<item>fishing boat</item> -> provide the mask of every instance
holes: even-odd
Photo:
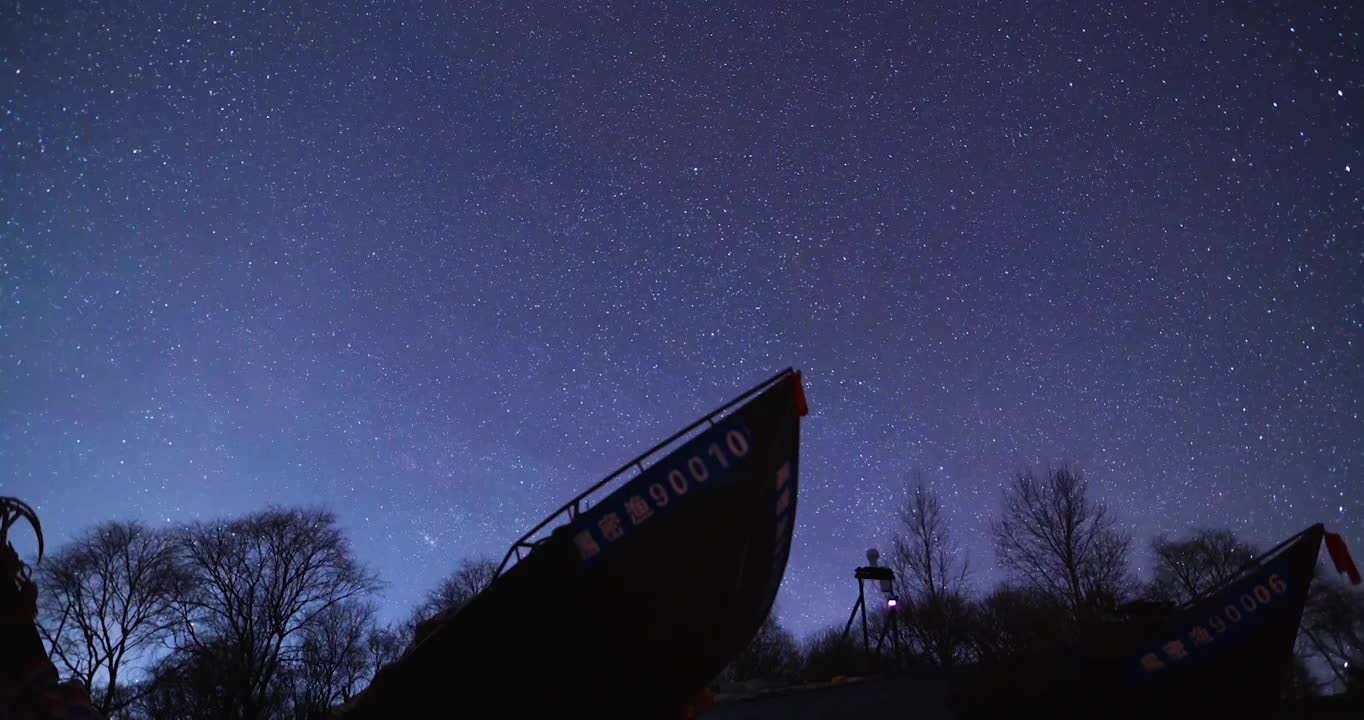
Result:
[[[1140,612],[1129,607],[1085,626],[1085,635],[1079,642],[1046,656],[1027,658],[1026,680],[995,677],[965,716],[998,716],[1003,708],[1045,710],[1050,717],[1160,717],[1175,712],[1188,717],[1265,717],[1287,697],[1294,667],[1294,648],[1323,540],[1336,569],[1357,586],[1362,579],[1342,539],[1318,523],[1298,532],[1253,561],[1234,578],[1183,605],[1166,607],[1142,605]]]
[[[343,709],[346,719],[418,716],[473,704],[492,706],[501,717],[529,717],[541,713],[639,718],[683,716],[698,693],[751,638],[769,611],[785,570],[796,512],[801,417],[807,413],[800,373],[788,368],[687,426],[573,498],[513,543],[492,584],[461,610],[445,618],[399,659],[379,672],[371,685]]]
[[[1343,542],[1317,523],[1288,538],[1255,561],[1237,577],[1168,614],[1119,624],[1103,641],[1103,649],[1092,655],[1093,669],[1108,676],[1108,684],[1117,685],[1112,696],[1131,707],[1200,709],[1208,712],[1257,711],[1272,707],[1286,696],[1293,673],[1293,651],[1324,539],[1342,573],[1353,567]]]

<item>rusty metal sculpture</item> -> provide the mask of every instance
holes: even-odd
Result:
[[[14,497],[0,497],[0,717],[18,720],[44,720],[62,718],[99,718],[90,703],[86,689],[76,682],[58,683],[58,675],[45,650],[36,625],[38,589],[29,566],[21,558],[9,540],[9,531],[23,520],[31,526],[38,543],[37,561],[41,561],[44,551],[44,538],[38,516],[30,506]]]

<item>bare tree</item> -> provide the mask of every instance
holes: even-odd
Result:
[[[407,641],[408,633],[396,626],[376,626],[371,628],[366,638],[366,646],[368,677],[371,681],[383,667],[399,659],[404,651]]]
[[[202,646],[180,648],[162,657],[148,669],[148,675],[138,699],[125,709],[121,716],[135,720],[165,720],[171,718],[193,718],[197,720],[214,720],[238,717],[239,713],[225,689],[221,672],[222,668],[227,667],[234,650],[224,642],[210,642]],[[284,705],[281,694],[276,702],[272,702],[271,707]]]
[[[1002,585],[975,603],[971,633],[972,653],[978,662],[973,679],[952,703],[963,717],[997,717],[1039,701],[1057,681],[1057,669],[1070,661],[1084,634],[1080,624],[1073,620],[1067,599],[1030,585]],[[1053,699],[1047,709],[1059,709]]]
[[[282,670],[301,658],[307,631],[334,606],[366,597],[379,587],[375,575],[355,561],[349,543],[337,527],[334,515],[329,511],[272,509],[238,519],[193,525],[183,532],[179,545],[193,582],[177,601],[183,622],[177,626],[179,647],[198,662],[211,662],[233,717],[249,720],[265,717],[275,702]]]
[[[1156,598],[1181,603],[1187,602],[1230,581],[1256,559],[1257,551],[1254,547],[1239,540],[1229,529],[1199,529],[1186,539],[1172,540],[1162,536],[1152,541],[1152,549],[1155,557],[1154,578],[1150,591]]]
[[[121,692],[125,668],[138,666],[170,631],[176,619],[172,603],[183,578],[172,535],[134,522],[109,522],[83,533],[39,567],[41,631],[53,657],[90,693],[97,711],[107,716],[116,713],[137,699],[135,693]]]
[[[369,650],[366,643],[373,627],[374,605],[362,601],[349,600],[334,604],[321,611],[303,628],[302,638],[294,667],[292,681],[294,714],[300,718],[325,718],[334,706],[350,699],[371,678]]]
[[[995,549],[1002,566],[1023,582],[1062,599],[1076,616],[1081,616],[1101,605],[1114,603],[1129,591],[1130,579],[1128,564],[1131,540],[1118,531],[1105,506],[1087,497],[1087,482],[1081,472],[1064,466],[1040,476],[1030,469],[1017,473],[1005,491],[1002,515],[990,525]]]
[[[997,588],[974,604],[969,636],[973,654],[984,663],[996,663],[1012,661],[1029,654],[1065,646],[1073,632],[1065,620],[1067,607],[1061,598],[1030,586],[1024,587],[1003,585]]]
[[[738,653],[722,671],[719,678],[723,682],[740,683],[756,680],[769,680],[778,681],[794,679],[800,671],[801,653],[795,638],[779,622],[774,611],[769,614],[746,647]]]
[[[1318,661],[1329,673],[1329,677],[1338,684],[1336,691],[1347,691],[1361,679],[1358,674],[1364,666],[1364,593],[1341,582],[1329,572],[1320,570],[1310,588],[1302,620],[1299,645],[1308,656]]]
[[[951,665],[958,661],[966,646],[967,604],[965,600],[970,563],[952,544],[947,521],[939,498],[921,480],[914,485],[898,515],[898,527],[893,539],[894,554],[893,563],[897,578],[900,618],[908,639],[916,651],[942,666]]]
[[[431,631],[437,619],[460,610],[492,583],[496,576],[499,562],[486,558],[464,559],[455,571],[446,577],[434,588],[428,592],[423,600],[414,610],[408,624],[415,642],[419,641]]]

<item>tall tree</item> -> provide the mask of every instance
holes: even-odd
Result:
[[[423,638],[430,632],[438,618],[461,609],[483,591],[495,578],[499,562],[486,558],[463,559],[458,568],[427,593],[423,600],[413,611],[409,624],[414,642]]]
[[[371,677],[369,649],[367,643],[373,624],[375,609],[371,603],[355,600],[347,600],[330,606],[320,612],[303,628],[302,638],[291,678],[294,713],[297,718],[326,718],[333,707],[348,700],[363,687]]]
[[[897,576],[900,622],[915,650],[940,666],[951,665],[958,661],[966,646],[966,629],[968,618],[968,605],[965,599],[969,569],[969,562],[952,543],[947,520],[939,497],[919,480],[914,485],[899,512],[897,529],[893,537],[894,557],[892,561]]]
[[[407,643],[409,634],[397,625],[372,627],[366,637],[366,646],[368,677],[371,681],[383,667],[399,659],[404,651]]]
[[[302,656],[307,631],[334,606],[367,597],[379,587],[375,575],[355,560],[348,542],[329,511],[313,509],[271,509],[238,519],[192,525],[181,534],[179,545],[193,582],[176,602],[184,621],[177,626],[179,647],[198,663],[209,663],[220,683],[231,717],[248,720],[266,717],[280,688],[279,674]]]
[[[1316,580],[1311,585],[1301,625],[1300,645],[1309,656],[1315,657],[1330,674],[1330,679],[1337,683],[1337,691],[1356,692],[1364,689],[1360,684],[1364,677],[1359,674],[1364,668],[1364,592],[1341,582],[1330,572],[1318,569]]]
[[[1077,618],[1098,606],[1115,602],[1127,592],[1130,582],[1128,564],[1131,540],[1118,531],[1114,520],[1104,505],[1089,498],[1087,482],[1080,471],[1064,466],[1041,475],[1030,469],[1018,472],[1005,490],[1002,514],[991,525],[995,550],[1001,565],[1019,580],[1062,599]]]
[[[134,522],[109,522],[86,531],[39,566],[40,628],[52,656],[89,691],[96,709],[106,716],[117,713],[137,698],[135,694],[121,691],[127,667],[137,667],[170,632],[175,619],[173,601],[184,580],[172,535]]]
[[[1174,540],[1161,536],[1152,541],[1152,548],[1155,559],[1154,572],[1151,594],[1160,599],[1181,603],[1187,602],[1231,580],[1256,559],[1257,550],[1252,546],[1239,540],[1229,529],[1198,529],[1185,539]]]
[[[209,641],[198,646],[178,648],[162,657],[149,668],[147,680],[143,684],[138,699],[125,710],[123,716],[137,720],[167,720],[184,718],[198,720],[215,720],[239,717],[221,677],[222,668],[227,667],[235,651],[222,641]],[[277,682],[268,706],[283,709],[285,702]]]

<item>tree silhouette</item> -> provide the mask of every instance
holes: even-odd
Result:
[[[236,651],[224,641],[206,638],[200,645],[180,648],[160,658],[152,667],[137,699],[124,712],[127,717],[139,720],[166,720],[188,718],[199,720],[213,720],[242,717],[239,709],[233,706],[234,700],[224,682],[221,669],[231,666]],[[271,685],[262,706],[269,709],[268,716],[278,716],[285,705],[285,693],[277,678]]]
[[[368,680],[372,680],[379,670],[398,659],[402,654],[407,644],[410,633],[398,626],[374,626],[368,632],[365,645],[367,658]]]
[[[1154,576],[1150,592],[1156,598],[1183,604],[1233,579],[1255,559],[1258,551],[1252,546],[1242,542],[1228,529],[1198,529],[1185,539],[1172,540],[1162,536],[1155,539],[1151,546],[1155,557]]]
[[[817,634],[808,641],[804,649],[800,677],[805,682],[826,682],[837,676],[860,674],[864,668],[864,658],[861,643],[849,635],[844,635],[842,625],[827,628]]]
[[[1339,581],[1333,574],[1319,570],[1310,590],[1302,621],[1300,646],[1321,663],[1344,691],[1361,690],[1359,673],[1364,666],[1364,593]]]
[[[1061,598],[1030,586],[1021,587],[1005,585],[997,588],[973,604],[969,635],[969,641],[974,655],[985,663],[1010,662],[1031,653],[1052,651],[1065,645],[1072,639],[1073,630],[1067,619],[1068,608]]]
[[[302,657],[308,630],[334,606],[366,597],[378,588],[376,577],[353,558],[349,544],[329,511],[272,509],[238,519],[192,525],[181,534],[179,546],[192,581],[176,602],[182,620],[177,625],[177,643],[195,663],[210,663],[221,684],[231,717],[249,720],[265,717],[280,686],[280,673]]]
[[[1100,606],[1113,604],[1128,592],[1131,582],[1128,569],[1131,540],[1120,533],[1104,505],[1089,498],[1087,482],[1080,471],[1064,466],[1041,475],[1029,469],[1018,472],[1005,490],[1002,514],[990,526],[999,563],[1020,581],[1061,599],[1076,617],[1084,616]]]
[[[372,630],[375,608],[368,602],[348,600],[331,605],[315,615],[302,631],[302,637],[291,677],[292,701],[295,716],[305,718],[325,718],[333,707],[348,700],[363,688],[372,677],[367,641]]]
[[[97,710],[106,716],[117,712],[136,699],[136,695],[121,691],[125,668],[137,666],[169,634],[176,619],[173,604],[183,576],[172,535],[134,522],[109,522],[87,530],[39,566],[40,629],[52,655],[73,678],[85,685]]]
[[[966,647],[968,615],[966,596],[969,565],[952,544],[947,521],[939,498],[921,481],[917,481],[897,515],[898,526],[893,538],[894,556],[892,563],[896,572],[899,620],[907,639],[915,651],[941,666],[949,666],[959,661]]]
[[[748,645],[736,655],[721,673],[719,678],[722,682],[741,683],[753,680],[790,680],[795,678],[800,671],[801,651],[794,637],[778,621],[775,612],[771,612],[761,625]]]
[[[497,561],[485,558],[464,559],[456,570],[441,580],[439,584],[427,593],[423,600],[414,610],[408,624],[413,642],[419,642],[432,630],[440,618],[458,611],[484,590],[495,578],[498,567]]]

